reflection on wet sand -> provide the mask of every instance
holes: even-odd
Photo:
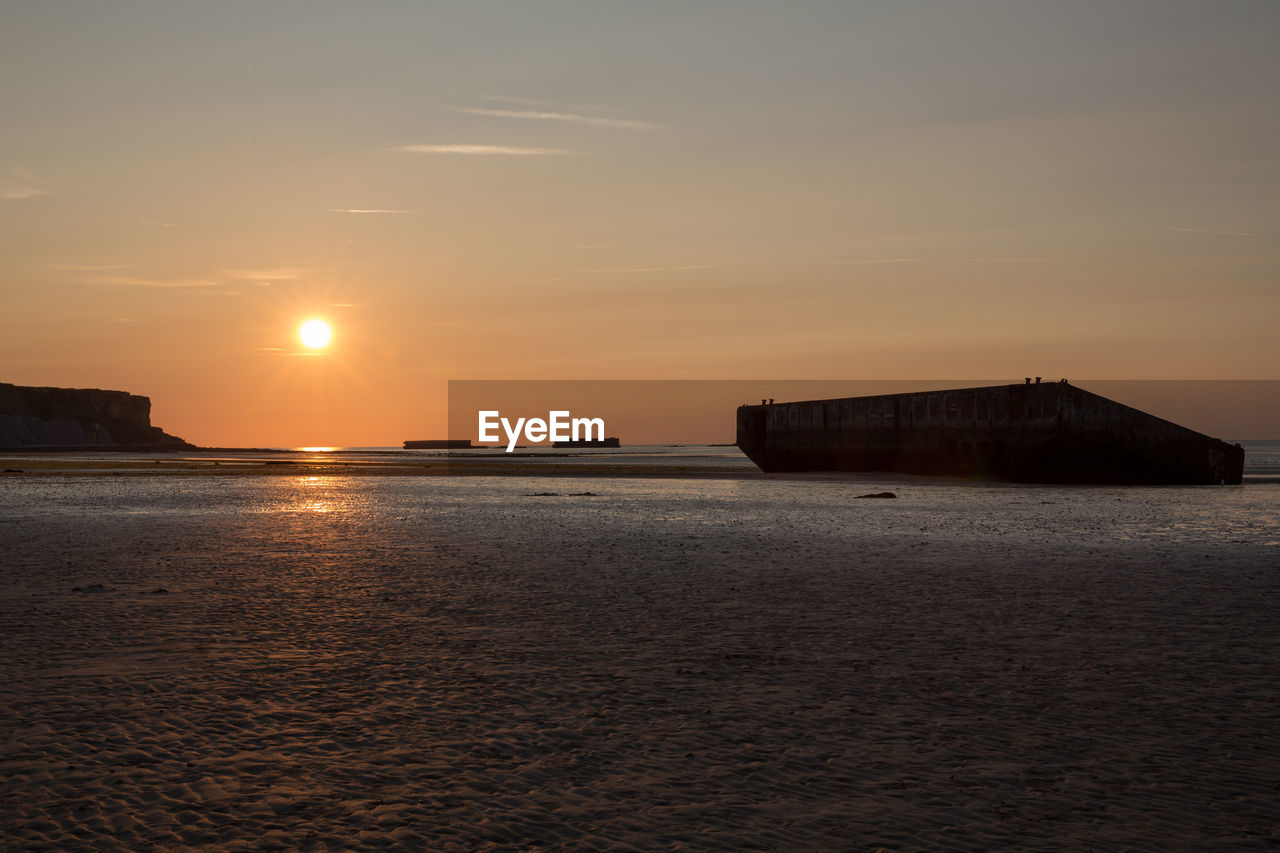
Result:
[[[1280,629],[1275,562],[1276,488],[1106,489],[894,484],[897,501],[850,500],[887,482],[594,478],[547,490],[545,478],[266,477],[24,477],[0,490],[0,614],[6,629],[0,653],[0,809],[13,847],[71,850],[106,838],[127,849],[161,848],[640,849],[1138,849],[1265,844],[1280,820],[1270,789],[1280,757],[1273,739]]]

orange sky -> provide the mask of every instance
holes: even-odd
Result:
[[[1280,255],[1280,114],[1275,3],[1004,3],[604,4],[583,2],[536,4],[6,4],[0,14],[0,381],[122,389],[152,397],[155,423],[196,443],[227,445],[382,445],[443,434],[448,378],[903,378],[1037,375],[1093,378],[1276,378]],[[300,355],[296,326],[311,315],[330,320],[336,339],[323,355]]]

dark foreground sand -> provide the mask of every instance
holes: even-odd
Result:
[[[723,523],[688,522],[679,499],[665,499],[643,524],[610,517],[609,481],[591,484],[600,516],[573,517],[506,496],[451,517],[446,502],[367,498],[369,486],[339,482],[270,509],[248,499],[228,513],[58,513],[59,490],[45,494],[51,510],[0,523],[0,820],[6,850],[343,849],[1274,850],[1280,843],[1280,576],[1270,550],[1248,542],[1110,541],[1105,512],[1067,534],[995,521],[982,535],[938,536],[912,513],[909,493],[891,510],[902,523],[854,534],[742,524],[767,512],[747,489],[726,502]],[[699,519],[718,517],[699,497]]]

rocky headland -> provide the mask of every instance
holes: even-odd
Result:
[[[152,425],[150,421],[151,402],[148,397],[112,390],[21,386],[0,382],[0,449],[73,449],[172,450],[191,448],[191,444]]]

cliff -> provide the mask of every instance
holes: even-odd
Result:
[[[0,382],[0,448],[70,448],[168,450],[190,448],[190,444],[150,424],[150,398],[121,391],[19,386]]]

